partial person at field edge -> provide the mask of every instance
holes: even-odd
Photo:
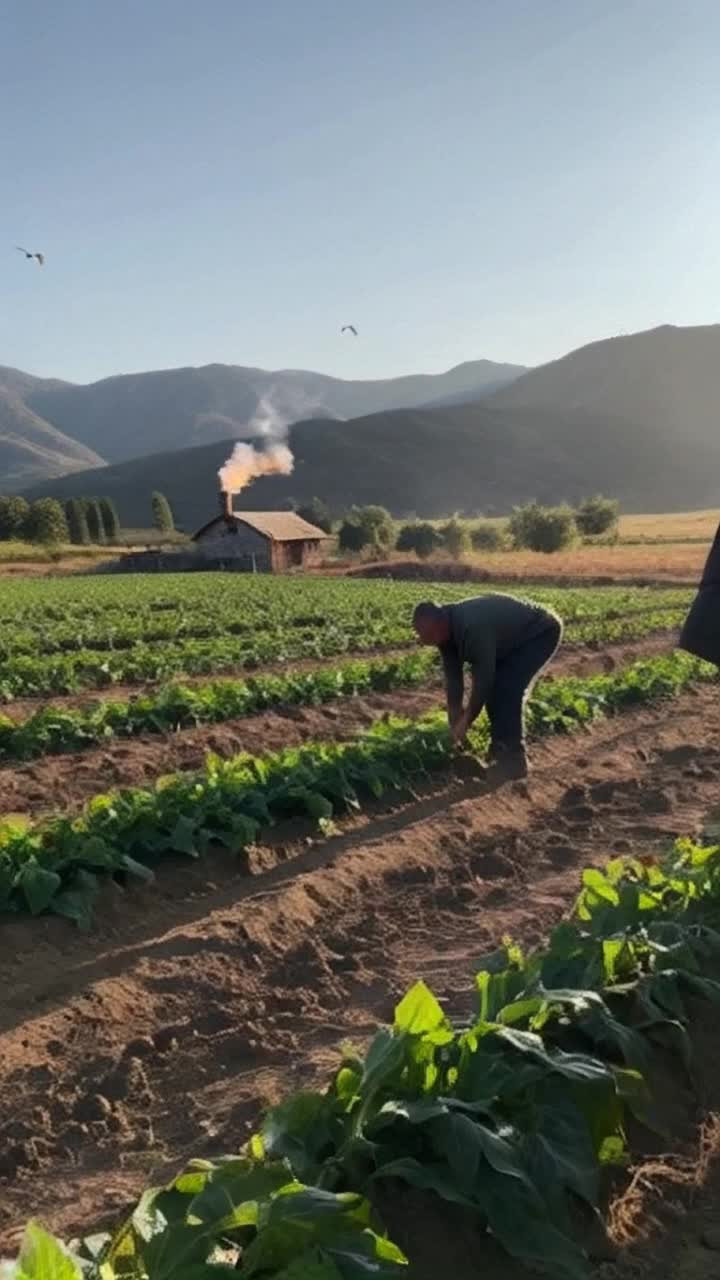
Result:
[[[682,629],[678,645],[693,655],[720,666],[720,526],[718,526],[713,544],[708,555],[698,591]]]

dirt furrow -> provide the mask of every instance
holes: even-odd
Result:
[[[100,791],[125,786],[144,786],[163,775],[202,767],[208,750],[225,757],[244,751],[261,754],[313,740],[335,741],[352,738],[385,714],[416,717],[439,704],[437,679],[420,688],[337,700],[317,707],[288,707],[215,725],[160,735],[144,735],[129,739],[117,738],[91,749],[60,756],[46,756],[24,764],[0,766],[0,814],[32,814],[71,812]],[[669,650],[672,642],[667,632],[597,651],[565,648],[551,668],[551,675],[600,673]]]
[[[34,1212],[65,1233],[111,1214],[152,1177],[164,1177],[189,1155],[234,1149],[242,1142],[263,1104],[288,1088],[318,1079],[336,1059],[337,1044],[348,1037],[361,1040],[390,1013],[395,997],[419,975],[432,984],[454,1013],[469,1012],[468,980],[482,957],[507,932],[529,944],[543,937],[573,899],[579,867],[606,854],[658,847],[676,834],[698,832],[717,797],[720,756],[720,708],[714,688],[690,692],[670,704],[598,723],[589,732],[539,745],[532,781],[487,793],[474,784],[445,783],[445,791],[363,819],[330,840],[293,849],[293,859],[249,880],[227,858],[193,868],[182,895],[162,876],[153,890],[109,890],[98,932],[82,938],[60,919],[4,924],[0,980],[6,993],[0,1037],[0,1160],[2,1248],[10,1248],[20,1223]]]

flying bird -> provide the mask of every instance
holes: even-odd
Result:
[[[44,265],[45,255],[40,252],[31,252],[21,246],[16,246],[16,248],[19,252],[23,253],[26,259],[36,259],[40,266]]]
[[[350,324],[344,325],[341,329],[341,333],[349,331],[356,337],[358,336],[358,332],[354,325]]]

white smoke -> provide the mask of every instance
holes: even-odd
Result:
[[[231,456],[218,471],[221,489],[228,494],[236,494],[248,485],[253,479],[265,475],[277,474],[288,475],[292,473],[294,466],[293,454],[286,444],[271,443],[267,449],[259,450],[249,443],[239,442],[234,445]]]
[[[260,436],[267,439],[285,441],[290,419],[275,406],[272,393],[260,397],[254,415],[245,429],[249,438]]]
[[[294,467],[294,457],[286,442],[289,418],[277,410],[270,394],[259,398],[255,413],[245,429],[250,438],[261,438],[270,442],[260,450],[245,442],[235,443],[232,453],[218,473],[221,489],[228,494],[237,494],[255,478],[265,475],[277,474],[290,475]]]

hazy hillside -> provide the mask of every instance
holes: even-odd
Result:
[[[39,387],[56,389],[62,387],[61,383],[46,382],[16,370],[0,367],[0,489],[10,490],[45,478],[61,475],[101,463],[102,459],[93,451],[67,436],[30,409],[25,398]]]
[[[297,473],[287,481],[267,480],[250,492],[260,508],[285,496],[323,495],[338,509],[352,501],[379,500],[398,511],[442,512],[457,508],[506,510],[512,502],[532,496],[554,500],[601,488],[620,497],[629,508],[674,509],[716,503],[720,437],[716,421],[720,399],[720,325],[682,329],[667,327],[590,344],[496,389],[497,378],[510,378],[518,369],[482,361],[461,365],[444,374],[370,382],[347,382],[297,370],[276,373],[220,365],[117,377],[84,387],[45,382],[6,370],[0,413],[0,468],[9,474],[5,489],[102,460],[128,462],[129,467],[92,484],[109,492],[118,483],[127,521],[146,519],[145,495],[155,484],[177,495],[183,519],[190,524],[202,518],[214,492],[214,473],[227,451],[227,439],[253,435],[259,406],[268,396],[280,417],[301,422],[292,431],[298,454]],[[180,453],[170,462],[145,456],[197,445],[208,446],[208,453]],[[138,498],[128,491],[137,482]]]
[[[511,412],[481,404],[440,409],[393,411],[347,422],[315,420],[295,424],[289,436],[297,463],[293,476],[260,479],[235,501],[238,508],[271,509],[292,496],[301,501],[318,494],[337,512],[353,503],[380,502],[397,514],[441,515],[455,510],[505,512],[515,503],[534,498],[544,501],[573,500],[599,488],[620,498],[626,510],[684,509],[716,503],[720,444],[682,447],[650,427],[578,412],[567,414],[519,409]],[[190,450],[155,455],[42,486],[33,492],[65,497],[80,492],[101,492],[116,497],[124,523],[137,526],[147,522],[152,489],[159,488],[171,498],[178,520],[189,530],[199,525],[217,510],[217,471],[227,455],[227,443],[223,442]]]
[[[287,422],[313,416],[352,417],[382,409],[418,404],[436,395],[464,392],[474,398],[486,384],[491,391],[525,369],[480,360],[439,375],[415,376],[372,382],[348,382],[305,371],[270,371],[221,365],[126,375],[83,386],[46,387],[31,391],[27,401],[31,409],[108,461],[118,461],[165,449],[173,449],[246,435],[264,399],[277,416]]]
[[[506,409],[531,408],[544,411],[581,412],[615,416],[674,434],[680,449],[689,437],[713,445],[718,438],[718,406],[720,402],[720,325],[684,328],[670,326],[596,342],[572,352],[558,360],[531,371],[492,397],[492,404]]]

